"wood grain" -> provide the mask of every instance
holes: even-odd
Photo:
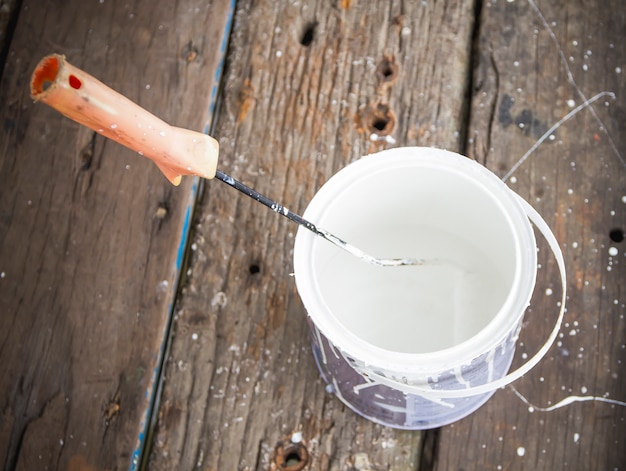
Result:
[[[336,170],[365,154],[391,145],[374,137],[389,135],[397,145],[434,145],[459,150],[462,142],[474,11],[472,2],[322,2],[263,1],[239,3],[229,53],[229,66],[215,133],[221,144],[220,169],[301,213],[314,193]],[[176,309],[173,336],[149,469],[277,469],[275,447],[282,441],[287,444],[292,433],[299,430],[310,457],[310,470],[371,469],[416,469],[419,465],[422,434],[396,431],[372,424],[346,409],[335,397],[326,393],[311,354],[305,313],[295,290],[291,257],[296,226],[217,181],[208,183],[196,213],[188,275]]]
[[[19,11],[17,0],[2,0],[0,3],[0,76],[6,57],[6,55],[17,19]]]
[[[593,5],[588,2],[485,2],[482,9],[469,132],[471,155],[503,176],[550,127],[584,101],[603,91],[615,92],[616,98],[605,97],[575,115],[534,151],[509,180],[510,186],[538,209],[553,229],[565,255],[569,280],[566,318],[559,338],[543,362],[513,386],[536,406],[548,407],[569,396],[594,396],[626,400],[626,378],[623,365],[626,360],[626,331],[624,287],[626,266],[624,241],[618,241],[626,226],[626,183],[624,119],[626,107],[626,78],[622,70],[626,61],[626,17],[619,1]],[[623,445],[626,434],[626,408],[601,402],[577,402],[550,412],[533,411],[508,388],[499,392],[474,415],[440,431],[436,470],[484,469],[489,470],[596,470],[621,469],[626,461],[626,452]],[[555,319],[560,294],[558,273],[545,245],[541,243],[540,262],[535,296],[525,319],[517,362],[540,346]]]
[[[197,183],[189,178],[178,188],[173,188],[151,163],[81,127],[40,104],[33,104],[28,94],[30,74],[41,57],[55,51],[64,54],[71,61],[172,124],[201,130],[206,127],[223,51],[222,45],[230,10],[230,2],[213,2],[200,6],[193,2],[138,2],[23,1],[0,86],[0,302],[0,459],[3,469],[136,469],[142,451],[178,275]],[[197,49],[196,57],[189,61],[184,49],[191,44]]]

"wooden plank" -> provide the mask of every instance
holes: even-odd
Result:
[[[2,0],[0,3],[0,74],[1,76],[2,65],[4,64],[7,50],[17,18],[19,10],[17,0]]]
[[[85,2],[78,0],[45,2],[23,1],[0,87],[0,312],[0,459],[3,469],[136,469],[143,448],[167,329],[198,181],[187,178],[179,188],[172,187],[151,163],[81,127],[43,105],[33,103],[29,96],[29,78],[37,62],[45,55],[56,51],[172,124],[201,130],[209,123],[232,7],[229,1],[198,2],[188,1]]]
[[[462,140],[474,2],[322,1],[298,2],[266,0],[238,4],[229,56],[229,68],[215,133],[221,143],[220,169],[301,213],[314,193],[335,171],[364,154],[393,145],[435,145],[459,150]],[[421,434],[383,428],[357,416],[326,391],[311,354],[305,315],[291,276],[293,242],[296,226],[217,181],[207,183],[195,220],[189,271],[176,311],[173,341],[165,375],[163,395],[149,469],[277,469],[275,446],[298,430],[310,456],[310,470],[367,469],[417,469],[420,460]],[[387,133],[395,143],[370,138]]]
[[[624,132],[624,111],[626,107],[626,19],[622,2],[543,1],[483,2],[471,112],[470,135],[471,154],[503,177],[536,141],[554,124],[585,101],[604,91],[615,92],[616,99],[605,96],[561,126],[526,159],[508,181],[511,187],[535,206],[553,229],[563,248],[569,277],[566,319],[559,338],[543,362],[513,386],[534,405],[546,408],[570,396],[591,396],[626,401],[626,328],[625,313],[626,247],[621,235],[626,227],[626,136]],[[500,391],[474,415],[440,431],[436,469],[541,470],[567,469],[586,470],[620,470],[626,462],[626,407],[596,401],[576,402],[549,412],[531,408],[519,399],[511,388]],[[542,344],[555,318],[560,291],[557,271],[543,243],[536,292],[523,326],[518,363]]]

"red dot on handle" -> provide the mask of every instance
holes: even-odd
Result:
[[[82,84],[80,80],[74,75],[70,75],[69,78],[69,83],[72,88],[77,89],[77,90],[81,88]]]

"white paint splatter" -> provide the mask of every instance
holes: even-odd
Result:
[[[610,247],[608,250],[609,255],[612,256],[617,256],[619,252],[617,248],[615,247]]]
[[[562,118],[537,140],[531,147],[513,166],[501,180],[506,181],[525,161],[553,132],[583,109],[590,106],[592,103],[605,96],[609,96],[615,100],[615,94],[611,92],[600,92],[590,99],[587,100],[575,108]],[[618,155],[623,163],[624,162],[619,153]],[[573,161],[571,166],[576,166]]]
[[[585,102],[589,101],[574,79],[573,75],[567,60],[556,35],[548,23],[545,17],[541,11],[537,6],[534,0],[528,0],[529,4],[539,18],[549,35],[557,49],[563,65],[567,74],[569,84],[574,87],[579,97]],[[600,126],[600,128],[606,136],[614,154],[625,168],[626,166],[626,161],[619,151],[607,129],[597,114],[593,107],[590,107],[590,111],[595,120]],[[577,41],[571,44],[578,45]]]
[[[550,412],[577,402],[583,402],[594,401],[606,403],[619,406],[626,407],[626,402],[612,399],[606,397],[592,396],[568,396],[555,404],[547,407],[539,407],[530,403],[527,398],[522,395],[515,387],[509,385],[509,387],[519,399],[527,405],[534,407],[535,410],[542,412]],[[586,392],[587,389],[583,387]]]
[[[517,455],[521,457],[524,456],[526,451],[524,447],[522,446],[521,446],[517,448]]]
[[[575,432],[573,437],[574,443],[578,443],[580,439],[580,434],[576,433]]]
[[[227,303],[227,297],[225,293],[221,291],[215,294],[211,301],[211,306],[214,308],[218,306],[220,307],[224,307]]]
[[[163,280],[157,284],[157,290],[163,292],[167,291],[169,284],[168,280]]]

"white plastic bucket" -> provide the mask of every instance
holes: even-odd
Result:
[[[538,215],[494,174],[474,161],[451,152],[430,148],[404,147],[366,156],[342,169],[319,190],[310,203],[303,217],[378,258],[425,258],[428,262],[422,266],[384,267],[370,265],[300,227],[294,247],[294,267],[297,289],[309,316],[314,356],[322,375],[331,390],[350,408],[372,421],[396,428],[425,429],[448,424],[466,416],[485,403],[497,388],[521,376],[539,361],[557,335],[564,307],[546,344],[527,364],[507,377],[522,319],[534,289],[537,268],[535,239],[529,216],[538,224],[555,252],[564,279],[562,258],[553,235]]]

